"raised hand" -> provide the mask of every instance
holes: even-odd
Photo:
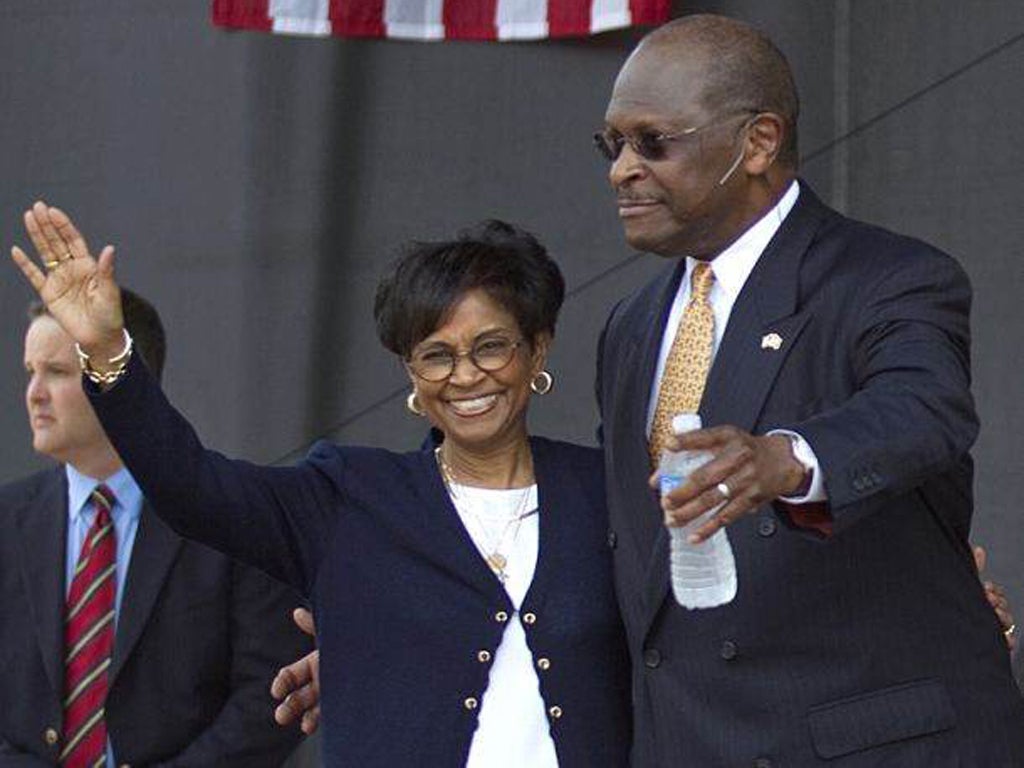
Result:
[[[42,263],[42,269],[18,246],[12,248],[12,258],[45,304],[49,312],[92,358],[102,365],[102,361],[116,356],[123,347],[123,322],[119,289],[114,278],[114,248],[108,244],[95,260],[90,253],[86,242],[69,217],[58,209],[38,200],[24,215],[25,227]]]

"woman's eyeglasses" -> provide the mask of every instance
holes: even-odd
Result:
[[[440,382],[451,376],[460,358],[467,357],[479,370],[489,373],[497,372],[509,365],[513,358],[517,349],[523,344],[523,340],[513,340],[502,337],[491,337],[476,341],[468,352],[458,353],[448,347],[439,346],[416,352],[407,360],[407,364],[415,375],[426,381],[433,382]]]

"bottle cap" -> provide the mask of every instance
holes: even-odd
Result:
[[[700,429],[702,428],[702,423],[700,415],[696,413],[679,413],[672,418],[672,428],[674,433],[678,435],[687,432]]]

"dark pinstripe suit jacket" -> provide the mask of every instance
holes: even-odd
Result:
[[[756,266],[735,305],[700,408],[705,425],[730,424],[758,433],[782,426],[801,433],[816,451],[825,474],[835,532],[826,541],[794,528],[783,511],[767,506],[728,529],[737,562],[739,593],[731,605],[691,612],[676,606],[668,591],[668,541],[654,495],[646,486],[645,415],[662,329],[683,265],[677,264],[614,309],[602,338],[598,387],[602,415],[617,587],[633,658],[636,767],[675,766],[1024,766],[1024,708],[1015,688],[998,624],[983,596],[966,542],[972,511],[970,447],[978,429],[969,388],[969,283],[956,262],[925,244],[844,218],[821,203],[805,185],[800,198]],[[760,343],[768,332],[783,338],[781,349]]]

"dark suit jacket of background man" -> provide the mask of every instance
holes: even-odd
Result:
[[[668,539],[654,493],[649,489],[645,429],[649,395],[665,321],[685,263],[675,259],[659,277],[615,308],[602,337],[598,376],[617,586],[634,660],[635,756],[637,766],[810,766],[841,757],[836,766],[1024,766],[1024,708],[1014,687],[999,624],[984,598],[967,544],[972,509],[970,447],[978,430],[969,391],[969,283],[955,261],[922,243],[847,219],[825,207],[804,184],[796,205],[760,258],[733,309],[700,406],[705,427],[728,423],[758,434],[782,426],[802,434],[816,452],[825,474],[834,531],[825,539],[793,524],[784,509],[767,506],[727,528],[737,561],[738,593],[731,605],[691,612],[674,603],[668,582]],[[784,340],[778,350],[761,341],[771,332]]]
[[[308,650],[306,642],[291,623],[290,613],[297,600],[293,593],[261,573],[174,534],[144,503],[118,620],[106,711],[108,731],[119,764],[193,766],[279,766],[300,738],[296,729],[284,730],[273,724],[269,684],[278,668]],[[0,487],[0,670],[4,671],[0,712],[0,766],[55,765],[60,746],[49,742],[48,731],[60,733],[62,721],[63,639],[62,635],[67,523],[67,485],[62,465]]]

